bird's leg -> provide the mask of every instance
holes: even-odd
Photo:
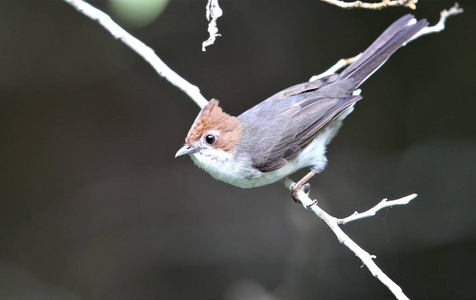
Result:
[[[302,190],[307,194],[310,192],[310,184],[306,182],[308,181],[317,173],[312,170],[308,173],[300,180],[291,187],[291,195],[294,200],[296,203],[300,203],[299,199],[298,198],[298,192]]]

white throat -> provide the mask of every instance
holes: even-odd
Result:
[[[237,159],[233,151],[228,152],[220,149],[215,149],[205,148],[196,153],[189,155],[195,164],[210,174],[216,179],[242,188],[251,188],[269,184],[278,181],[303,168],[309,167],[314,171],[318,173],[324,169],[327,163],[326,152],[326,146],[336,134],[340,127],[344,118],[353,111],[353,105],[344,111],[341,115],[324,130],[296,157],[279,169],[269,172],[261,172],[253,167],[252,158],[242,155]]]
[[[233,151],[227,152],[220,149],[202,149],[200,152],[190,155],[191,159],[196,165],[204,170],[217,180],[223,181],[232,185],[244,188],[248,188],[256,185],[245,184],[252,178],[256,179],[256,177],[260,175],[260,172],[251,167],[251,161],[247,159],[236,160]]]

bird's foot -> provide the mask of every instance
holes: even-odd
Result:
[[[300,199],[299,201],[298,193],[301,191],[302,191],[307,195],[309,195],[310,191],[310,184],[308,183],[301,185],[299,183],[295,183],[291,188],[291,196],[296,203],[301,203]]]

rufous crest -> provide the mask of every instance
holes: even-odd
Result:
[[[201,110],[194,122],[185,139],[186,145],[191,145],[198,140],[205,134],[213,130],[219,133],[215,142],[212,146],[215,148],[221,149],[225,151],[229,151],[233,149],[238,141],[241,131],[240,123],[237,118],[224,113],[219,106],[219,101],[216,99],[211,99],[207,105]]]

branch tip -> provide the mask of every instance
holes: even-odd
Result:
[[[346,9],[361,8],[363,9],[378,10],[389,7],[396,7],[401,6],[409,8],[415,11],[418,0],[382,0],[380,3],[376,2],[366,2],[358,0],[351,2],[347,2],[340,0],[320,0],[322,1],[335,6]]]
[[[217,37],[221,37],[221,34],[218,33],[217,20],[217,19],[223,15],[223,11],[220,7],[218,3],[218,0],[208,0],[208,2],[206,6],[206,17],[209,22],[208,26],[209,38],[205,41],[202,44],[202,51],[204,52],[206,51],[206,47],[212,45],[215,41]]]
[[[444,9],[444,10],[440,12],[440,19],[435,25],[426,27],[424,28],[410,39],[405,43],[408,43],[426,34],[437,33],[443,31],[445,28],[445,24],[448,17],[453,16],[460,14],[464,12],[463,8],[460,8],[459,4],[456,1],[455,4],[449,9]]]
[[[463,7],[462,9],[456,1],[455,4],[449,10],[445,9],[440,12],[440,19],[437,24],[433,26],[429,26],[423,29],[411,38],[403,45],[405,45],[423,35],[440,32],[440,31],[444,30],[445,26],[446,19],[451,16],[455,16],[464,12]],[[354,57],[340,59],[337,63],[326,71],[318,75],[312,76],[309,81],[313,81],[328,75],[334,74],[345,67],[349,65],[360,57],[360,54]],[[330,3],[337,0],[322,0],[322,1]],[[384,0],[381,2],[389,2],[389,0]],[[418,0],[414,0],[414,4],[416,4]],[[412,5],[409,1],[407,5]],[[348,2],[342,2],[348,4]]]

